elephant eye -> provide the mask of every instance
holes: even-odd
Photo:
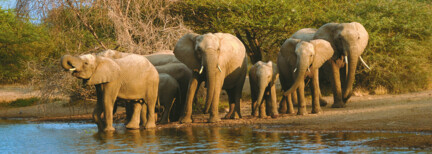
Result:
[[[88,65],[88,62],[84,62],[85,65]]]

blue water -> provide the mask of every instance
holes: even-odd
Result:
[[[391,152],[429,152],[418,149],[397,148],[399,149],[369,147],[363,143],[378,139],[401,136],[418,135],[415,132],[411,133],[389,132],[306,132],[278,131],[279,129],[268,127],[247,126],[235,127],[198,127],[176,128],[165,128],[150,130],[126,130],[123,125],[115,125],[117,130],[112,133],[98,133],[97,128],[95,124],[80,123],[35,123],[20,121],[0,121],[0,153],[7,153],[109,153],[114,152],[131,153],[147,153],[151,152],[166,153],[182,153],[186,152],[190,153],[203,152],[226,153],[278,153],[285,152],[308,153],[327,153],[346,152],[350,153]]]

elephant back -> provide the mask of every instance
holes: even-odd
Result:
[[[196,58],[195,49],[195,41],[197,36],[199,36],[198,34],[194,33],[188,33],[180,38],[176,44],[174,50],[174,54],[177,59],[193,70],[195,69],[199,69],[201,65],[201,64],[197,57]]]

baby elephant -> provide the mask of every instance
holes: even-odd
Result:
[[[266,115],[266,110],[272,118],[277,118],[278,115],[276,101],[276,93],[275,82],[279,75],[277,67],[274,63],[270,61],[266,63],[261,61],[259,61],[251,67],[249,73],[249,78],[251,90],[252,106],[252,116],[258,116],[258,109],[259,111],[259,117],[263,119]],[[264,106],[263,102],[265,98],[266,103]]]

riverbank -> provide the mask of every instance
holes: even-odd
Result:
[[[319,114],[310,114],[302,116],[292,115],[281,115],[275,119],[269,118],[261,119],[250,117],[250,100],[242,101],[242,110],[243,118],[239,119],[224,119],[218,123],[205,123],[209,115],[199,114],[193,115],[194,123],[188,124],[180,124],[176,121],[169,124],[158,124],[156,128],[160,129],[164,128],[195,127],[230,126],[241,126],[248,125],[256,127],[271,127],[273,131],[386,131],[409,132],[419,132],[432,133],[432,90],[419,92],[396,95],[375,95],[353,96],[346,108],[331,108],[331,103],[322,108],[323,112]],[[30,120],[39,122],[50,121],[64,121],[68,122],[72,121],[91,122],[91,114],[94,104],[84,104],[73,106],[64,105],[68,103],[65,99],[52,103],[40,104],[32,106],[16,108],[0,108],[0,118],[33,118]],[[413,142],[420,147],[432,147],[432,136],[429,135],[425,136],[420,136],[417,138],[397,138],[380,142],[379,146],[394,146],[398,144],[402,147],[408,147],[404,145],[405,141]],[[122,123],[124,118],[124,109],[120,108],[119,112],[115,117],[117,123]],[[324,97],[328,102],[332,102],[332,97]],[[309,112],[311,109],[310,103],[307,107]],[[219,114],[222,118],[225,113]]]

